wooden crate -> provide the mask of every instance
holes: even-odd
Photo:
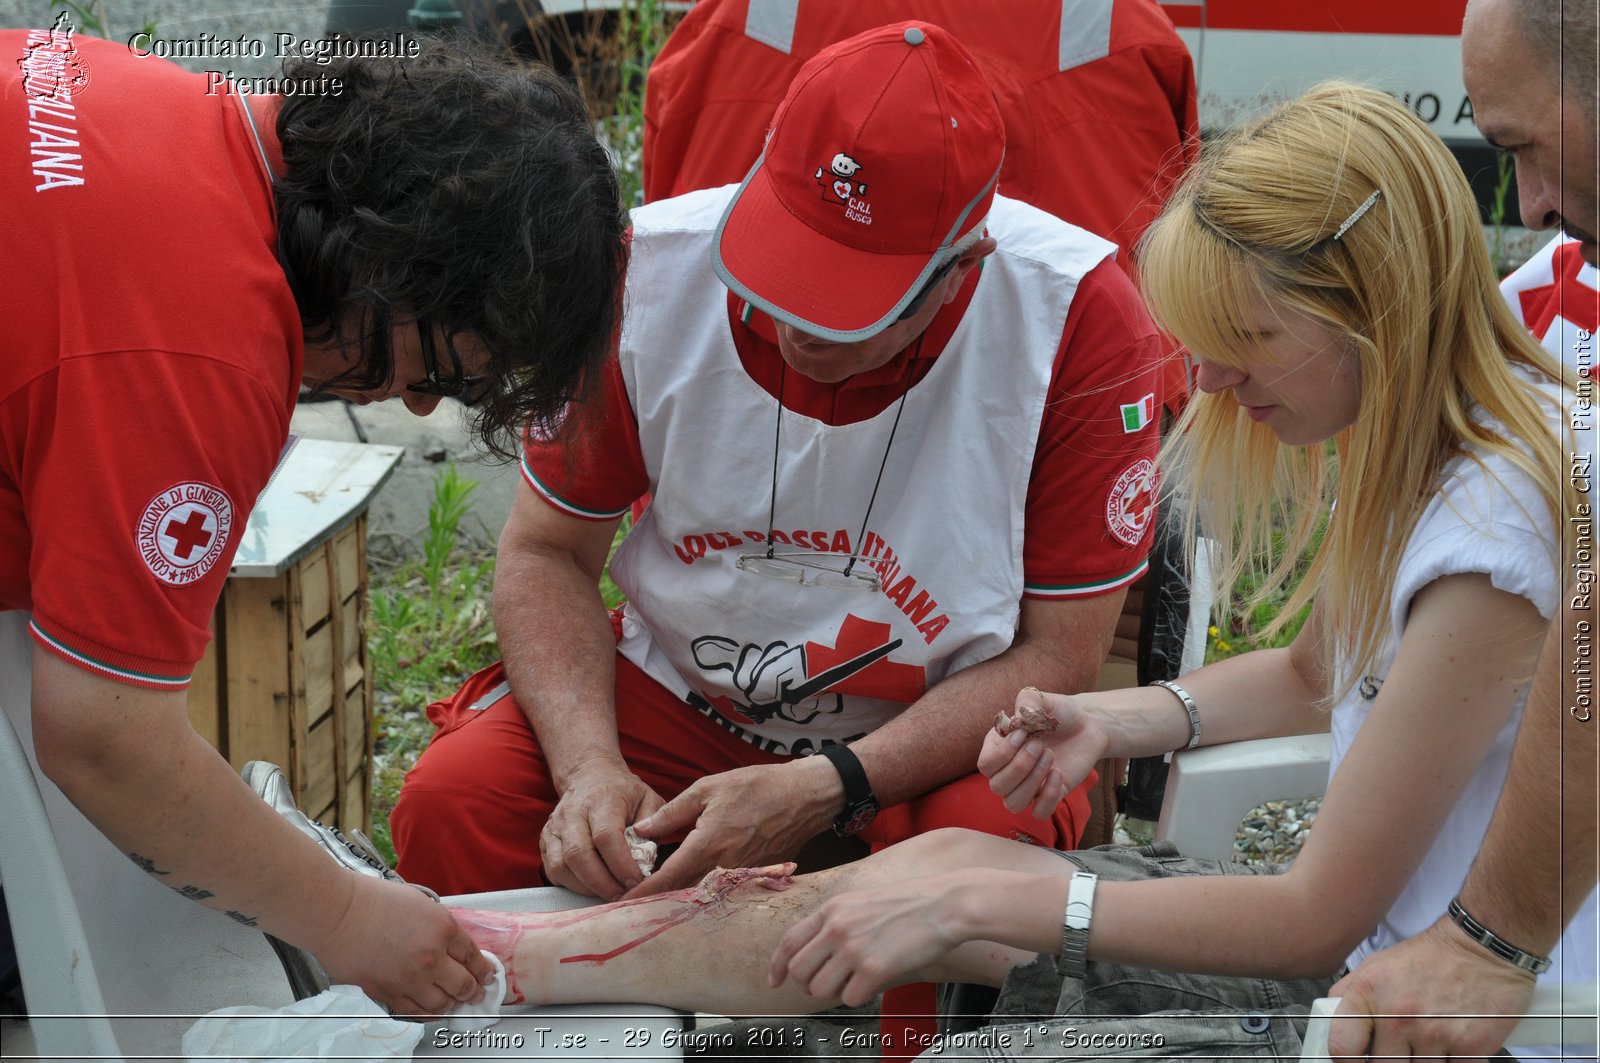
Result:
[[[196,674],[188,697],[193,726],[237,768],[256,758],[283,767],[300,810],[332,826],[365,830],[369,827],[373,696],[365,635],[367,620],[366,511],[404,452],[398,447],[313,439],[291,440],[268,486],[262,491],[241,536],[228,581],[213,620],[213,641]]]
[[[369,829],[373,698],[365,635],[367,622],[366,516],[364,512],[277,575],[236,575],[230,578],[213,620],[213,641],[188,693],[190,722],[239,770],[250,760],[268,760],[284,768],[299,807],[314,818],[347,829]]]

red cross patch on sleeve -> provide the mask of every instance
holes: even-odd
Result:
[[[1141,542],[1155,506],[1157,494],[1157,473],[1153,462],[1147,458],[1135,462],[1122,472],[1111,488],[1107,499],[1106,518],[1108,528],[1117,539],[1129,546],[1136,546]]]
[[[155,577],[174,586],[188,585],[204,577],[222,554],[229,538],[233,519],[233,505],[228,495],[218,487],[201,482],[184,482],[165,490],[151,500],[138,521],[136,539],[140,555]]]

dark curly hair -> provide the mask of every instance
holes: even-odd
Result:
[[[357,387],[385,387],[394,373],[390,337],[394,325],[414,319],[441,326],[447,336],[474,335],[488,350],[487,374],[500,384],[475,413],[474,431],[480,446],[498,457],[514,459],[525,426],[554,429],[568,404],[583,398],[612,342],[620,313],[619,288],[626,264],[625,217],[615,171],[576,91],[548,68],[510,59],[479,44],[458,40],[424,40],[418,58],[339,57],[295,60],[285,68],[286,79],[338,78],[342,93],[285,97],[276,123],[287,170],[276,187],[280,256],[310,341],[327,343],[356,321],[363,358],[342,382]]]

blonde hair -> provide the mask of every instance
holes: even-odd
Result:
[[[1301,555],[1315,547],[1314,558],[1266,634],[1274,633],[1316,599],[1334,644],[1350,663],[1343,690],[1373,666],[1390,630],[1388,601],[1405,545],[1448,460],[1470,448],[1503,456],[1531,477],[1559,527],[1566,498],[1559,438],[1519,366],[1540,380],[1562,381],[1562,371],[1514,317],[1498,291],[1472,193],[1443,142],[1387,93],[1327,82],[1210,147],[1142,239],[1139,256],[1143,291],[1157,321],[1199,358],[1231,366],[1256,347],[1250,308],[1262,299],[1304,314],[1348,339],[1359,363],[1360,395],[1356,421],[1334,437],[1335,446],[1285,446],[1226,393],[1194,395],[1161,461],[1195,486],[1183,503],[1191,542],[1198,524],[1225,549],[1217,585],[1232,588],[1248,569],[1261,577],[1249,606],[1271,599],[1293,579]],[[1378,199],[1338,239],[1333,235],[1376,190]]]

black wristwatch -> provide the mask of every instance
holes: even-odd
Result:
[[[845,809],[834,819],[833,830],[839,837],[850,837],[862,830],[875,818],[880,806],[872,791],[865,771],[856,755],[846,745],[835,743],[821,745],[818,752],[829,759],[839,774],[844,785],[845,797]]]

